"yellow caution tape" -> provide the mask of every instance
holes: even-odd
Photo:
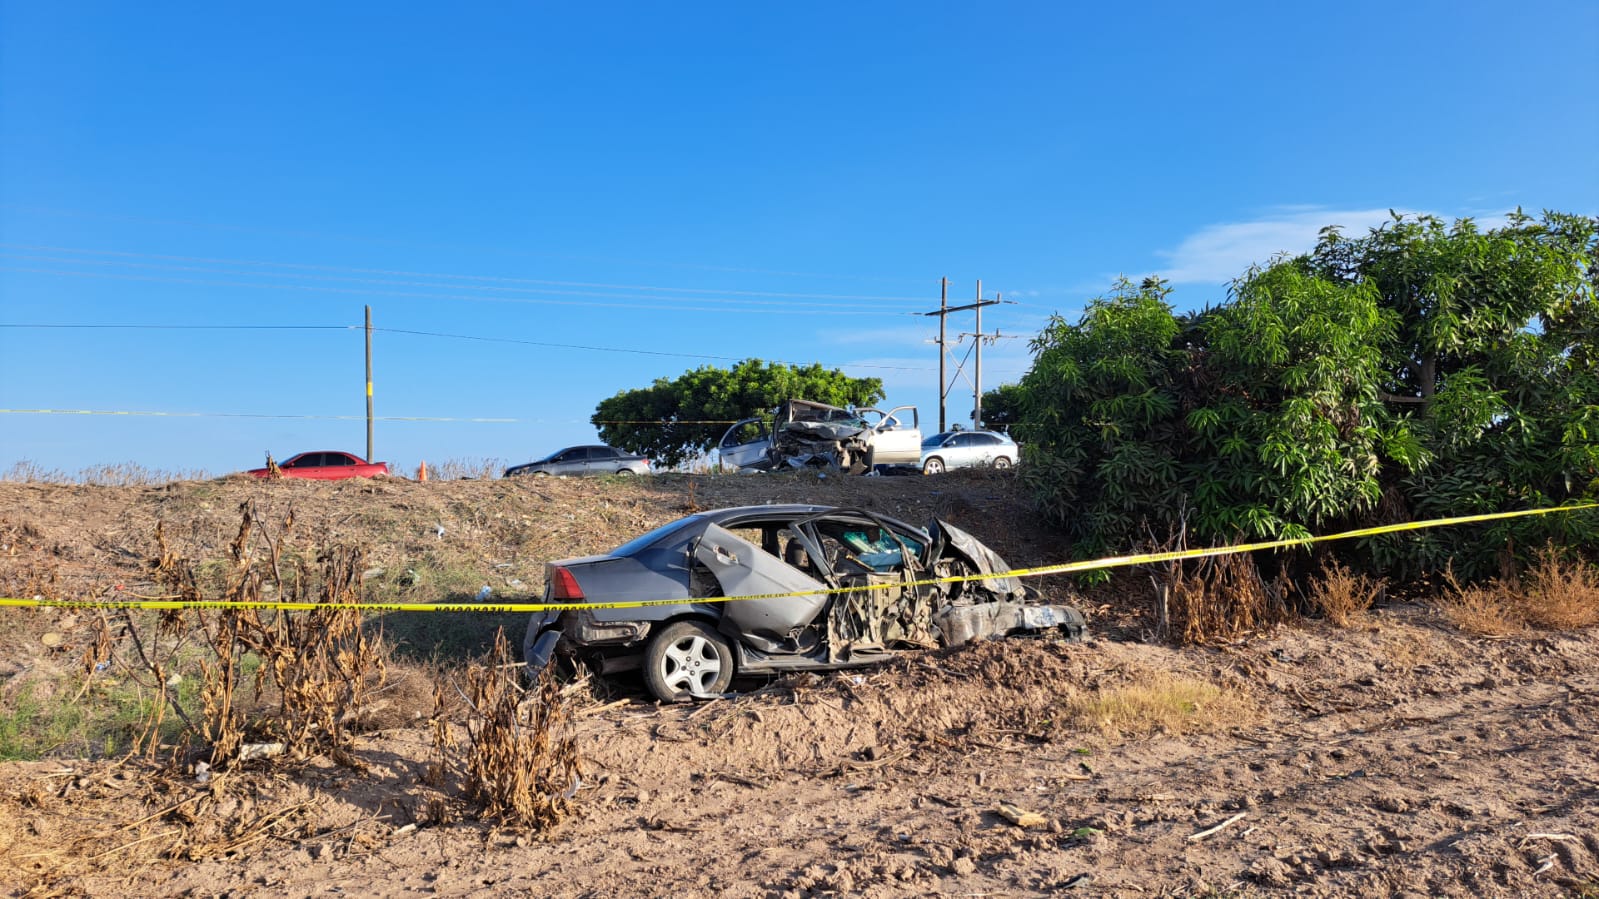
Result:
[[[78,600],[0,597],[0,607],[178,610],[182,609],[303,611],[340,610],[415,612],[529,613],[589,609],[621,609],[718,603],[894,589],[1079,572],[1300,546],[1392,533],[1599,508],[1598,502],[1574,505],[1463,516],[1364,528],[1328,535],[1129,555],[1010,570],[1003,572],[790,592],[712,597],[693,597],[630,601],[559,603],[368,603],[146,599],[124,600]]]

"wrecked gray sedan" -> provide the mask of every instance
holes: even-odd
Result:
[[[607,554],[548,563],[545,601],[593,606],[534,614],[523,645],[529,671],[537,675],[557,653],[575,658],[604,674],[641,669],[647,689],[666,702],[727,692],[734,676],[858,667],[883,662],[898,650],[956,645],[983,637],[1057,629],[1066,639],[1082,640],[1086,628],[1081,612],[1068,606],[1035,604],[1019,579],[999,576],[1011,569],[998,555],[964,531],[939,520],[926,530],[863,510],[810,505],[769,505],[729,508],[692,515],[646,533]],[[667,599],[665,604],[617,608],[605,604]],[[950,576],[973,578],[952,583],[921,583]],[[715,602],[714,597],[759,597]]]

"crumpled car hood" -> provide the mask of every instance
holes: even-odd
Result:
[[[844,422],[826,422],[796,421],[783,425],[782,431],[814,439],[840,440],[858,435],[865,430],[861,425]]]
[[[941,519],[936,519],[929,531],[937,535],[941,535],[946,543],[944,553],[955,553],[985,575],[997,575],[1011,570],[1011,566],[992,550],[965,531]],[[1010,597],[1019,602],[1026,596],[1026,588],[1018,577],[983,577],[979,582],[984,588],[1001,597]]]

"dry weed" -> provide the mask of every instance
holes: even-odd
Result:
[[[499,476],[506,466],[506,460],[490,457],[473,459],[450,459],[428,466],[428,477],[434,480],[488,480]]]
[[[1360,620],[1385,589],[1382,580],[1356,573],[1334,560],[1323,562],[1320,573],[1310,588],[1307,598],[1310,608],[1322,614],[1327,622],[1337,627],[1346,627]]]
[[[54,551],[45,546],[38,528],[28,523],[17,524],[0,517],[0,595],[20,597],[61,598],[61,582],[60,563]]]
[[[1578,560],[1565,560],[1551,545],[1539,553],[1536,562],[1524,572],[1493,579],[1483,585],[1461,586],[1452,575],[1447,575],[1448,595],[1440,607],[1446,617],[1462,630],[1485,635],[1506,635],[1532,628],[1559,630],[1587,627],[1599,624],[1599,569]]]
[[[95,486],[151,486],[186,480],[204,480],[212,477],[206,471],[195,469],[169,471],[149,468],[129,462],[88,466],[73,474],[57,469],[46,468],[30,460],[20,460],[0,475],[0,481],[36,484],[79,484]]]
[[[278,600],[315,604],[312,610],[295,612],[267,608],[183,609],[162,614],[157,642],[143,641],[130,615],[126,622],[143,673],[154,678],[143,685],[159,694],[142,745],[154,750],[168,708],[184,721],[183,741],[198,741],[209,755],[209,764],[220,769],[237,760],[246,740],[282,743],[286,755],[298,760],[325,753],[342,765],[360,767],[348,750],[370,689],[384,681],[386,662],[382,636],[367,633],[358,610],[340,607],[360,600],[364,550],[335,544],[319,550],[314,567],[303,555],[285,560],[286,538],[273,538],[254,503],[246,503],[238,533],[230,548],[231,565],[222,599],[242,603],[264,603],[268,584]],[[152,565],[155,578],[173,598],[196,603],[203,599],[193,564],[172,552],[159,525],[156,536],[159,555]],[[248,719],[238,705],[246,658],[259,663],[253,679],[257,701],[270,693],[277,697],[276,711]],[[198,710],[178,692],[185,663],[198,670]],[[292,510],[283,527],[292,528]],[[181,750],[172,761],[182,763]],[[199,660],[189,662],[198,648]]]
[[[1134,682],[1099,688],[1092,693],[1075,696],[1067,704],[1065,719],[1077,727],[1098,730],[1108,736],[1127,738],[1159,734],[1175,735],[1214,731],[1247,723],[1257,714],[1253,703],[1238,693],[1206,681],[1162,673],[1155,673]]]
[[[467,750],[466,794],[480,804],[483,817],[511,826],[539,830],[551,828],[570,812],[580,772],[574,737],[569,733],[570,717],[555,681],[545,672],[531,696],[521,687],[522,668],[512,660],[511,648],[500,630],[488,663],[471,666],[466,673],[467,697],[471,706],[467,728],[470,740]]]
[[[1292,619],[1294,614],[1284,599],[1286,581],[1282,579],[1270,584],[1263,580],[1253,559],[1242,553],[1167,564],[1153,580],[1156,591],[1156,638],[1183,644],[1199,644],[1234,639],[1256,630]]]

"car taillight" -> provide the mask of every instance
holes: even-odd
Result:
[[[547,578],[547,582],[552,585],[552,600],[583,600],[585,596],[575,578],[568,569],[557,566],[551,566]]]

